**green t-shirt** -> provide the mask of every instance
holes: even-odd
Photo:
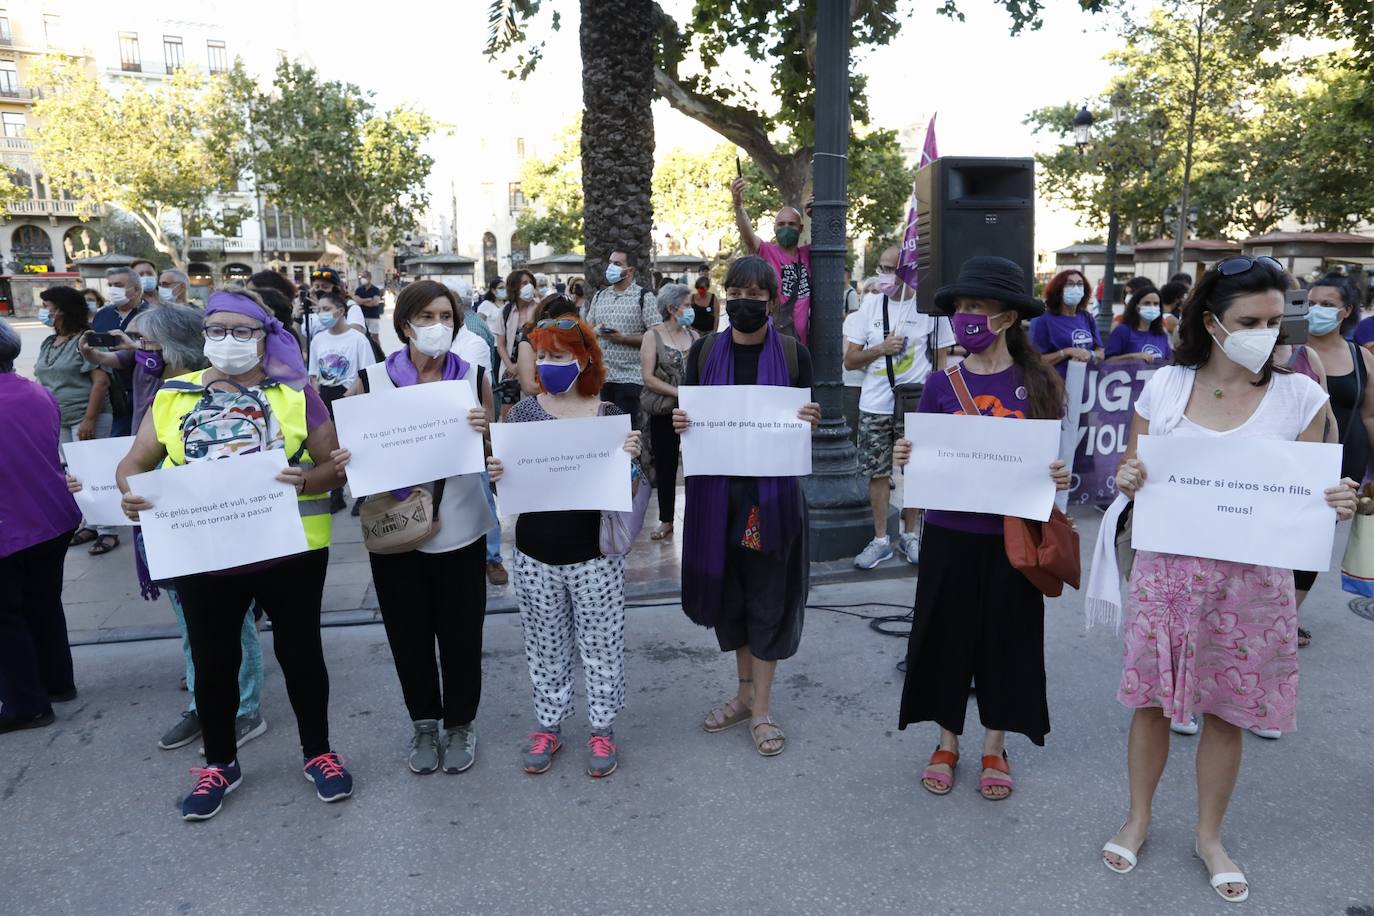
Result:
[[[62,427],[70,427],[80,424],[85,416],[93,383],[92,373],[106,371],[83,358],[75,338],[70,338],[65,343],[54,345],[56,334],[42,341],[34,370],[38,381],[55,396],[59,404]],[[109,413],[111,408],[107,396],[101,407],[101,413]]]

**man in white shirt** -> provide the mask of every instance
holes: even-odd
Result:
[[[847,320],[845,330],[844,369],[865,371],[859,402],[859,468],[869,481],[869,494],[874,520],[875,539],[855,558],[855,567],[869,570],[894,554],[886,528],[889,505],[894,443],[904,432],[903,417],[896,416],[896,389],[924,383],[932,368],[931,357],[942,368],[945,353],[955,342],[948,319],[918,313],[915,293],[895,275],[900,249],[892,245],[879,258],[879,293],[865,296],[856,315],[857,332]],[[917,510],[907,509],[902,511],[902,529],[898,547],[910,564],[918,562]]]

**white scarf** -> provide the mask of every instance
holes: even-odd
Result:
[[[1109,624],[1119,630],[1122,616],[1122,578],[1115,542],[1119,519],[1131,501],[1123,494],[1119,494],[1102,519],[1094,549],[1085,599],[1085,625],[1088,629],[1097,624]],[[1152,412],[1148,432],[1152,436],[1166,436],[1182,420],[1194,385],[1195,369],[1168,365],[1155,372],[1145,386],[1151,392]]]

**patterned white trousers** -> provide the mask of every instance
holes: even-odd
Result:
[[[515,555],[515,585],[537,718],[543,728],[553,728],[574,714],[574,648],[580,655],[584,671],[589,723],[594,728],[609,728],[624,705],[624,557],[603,557],[581,563],[559,566],[541,563],[516,550]]]

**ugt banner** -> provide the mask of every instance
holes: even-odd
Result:
[[[1115,474],[1122,455],[1127,448],[1134,404],[1149,377],[1155,372],[1159,365],[1142,359],[1118,359],[1104,365],[1099,364],[1088,370],[1082,391],[1069,393],[1071,398],[1077,396],[1081,405],[1069,502],[1081,505],[1109,505],[1116,497]]]

